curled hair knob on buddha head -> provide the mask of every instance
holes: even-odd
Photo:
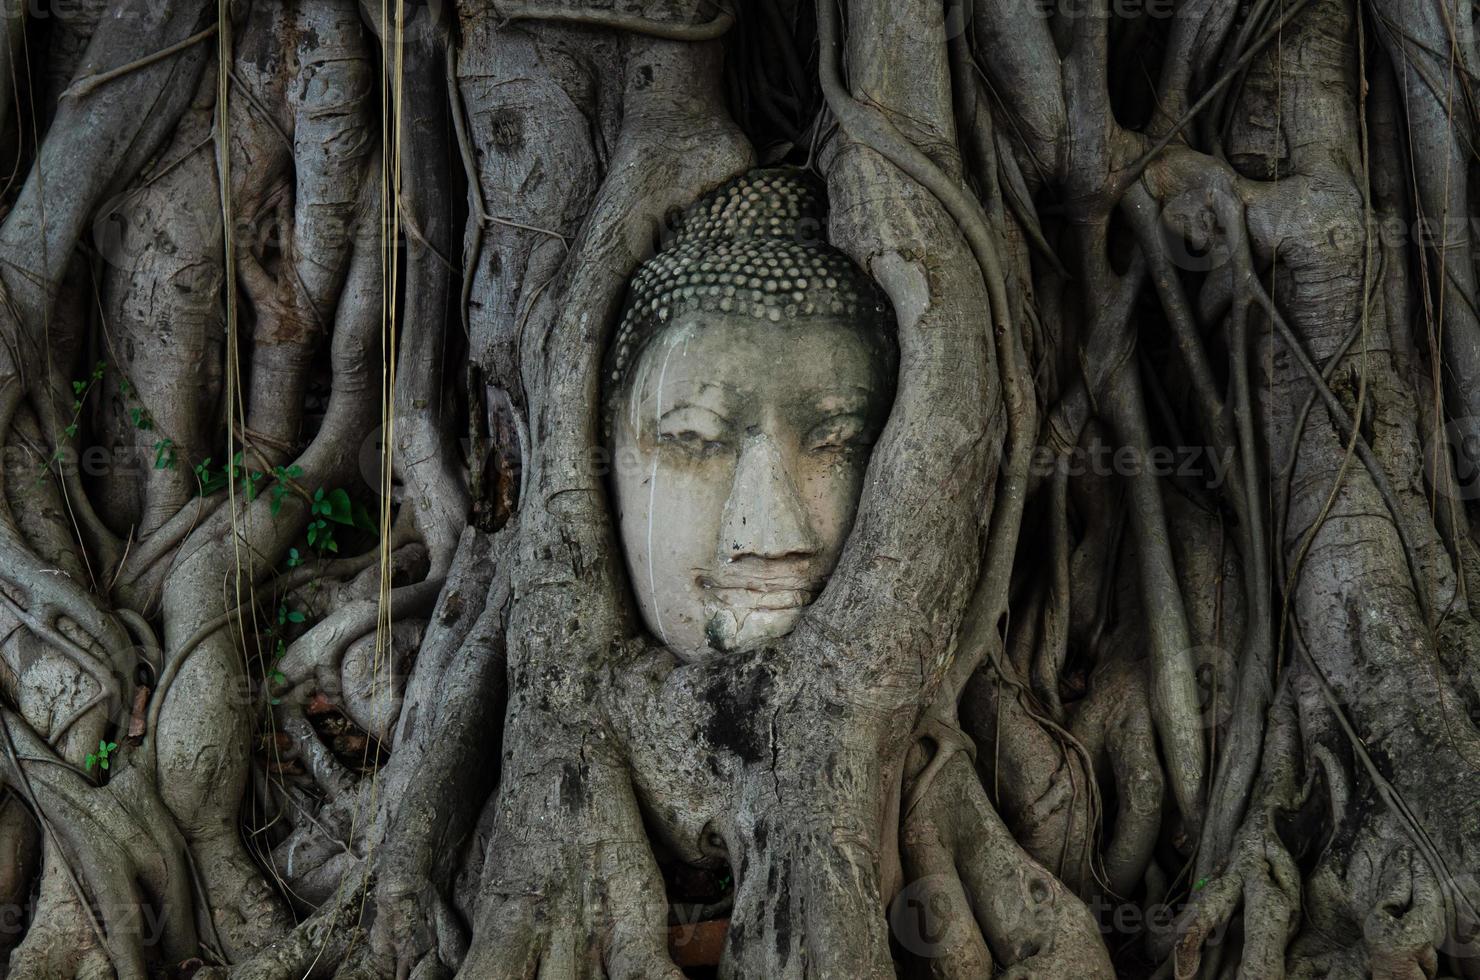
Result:
[[[647,346],[670,323],[682,314],[701,312],[725,317],[742,316],[780,324],[819,315],[847,318],[870,328],[892,325],[892,311],[878,286],[848,257],[821,237],[826,225],[826,197],[818,181],[802,170],[779,168],[752,171],[730,181],[691,206],[680,221],[672,244],[645,262],[632,279],[622,317],[608,354],[605,378],[608,407]]]

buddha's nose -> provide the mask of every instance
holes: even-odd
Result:
[[[721,529],[720,558],[733,561],[743,557],[776,558],[809,556],[820,550],[821,543],[811,525],[807,510],[786,467],[781,453],[773,440],[763,433],[748,438],[741,449],[730,494],[725,507]]]

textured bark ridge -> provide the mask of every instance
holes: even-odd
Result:
[[[1470,208],[1480,58],[1471,6],[1450,0],[692,0],[455,2],[102,0],[84,4],[0,2],[0,155],[12,162],[0,204],[0,976],[20,978],[976,978],[1480,978],[1480,640],[1475,512],[1480,456],[1480,328]],[[757,166],[807,169],[827,188],[829,241],[876,281],[894,309],[899,359],[893,406],[869,458],[853,525],[827,586],[789,634],[714,657],[679,658],[644,629],[620,549],[602,410],[604,360],[632,277],[695,200]]]

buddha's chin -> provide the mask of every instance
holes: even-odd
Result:
[[[747,608],[727,604],[709,607],[705,631],[710,649],[725,653],[745,652],[787,635],[796,627],[807,607],[805,603],[782,608],[754,607]]]

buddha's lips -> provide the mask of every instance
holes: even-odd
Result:
[[[729,578],[721,580],[702,578],[700,584],[708,594],[730,606],[762,610],[786,610],[808,605],[814,600],[825,583],[822,579],[772,578]]]

